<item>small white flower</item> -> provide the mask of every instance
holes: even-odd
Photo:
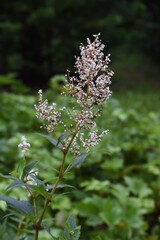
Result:
[[[24,156],[26,152],[27,152],[29,147],[30,147],[30,143],[28,143],[26,137],[24,136],[22,136],[21,140],[22,142],[17,146],[21,149],[23,156]]]
[[[38,170],[36,169],[32,169],[29,173],[25,179],[27,183],[27,184],[32,185],[37,185],[37,184],[33,177],[31,176],[35,176],[35,178],[38,174]]]

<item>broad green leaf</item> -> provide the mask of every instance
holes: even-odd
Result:
[[[95,196],[91,197],[93,198],[87,198],[82,202],[80,202],[76,203],[76,207],[78,211],[79,216],[86,217],[86,224],[89,226],[94,226],[102,224],[103,222],[101,218],[99,216],[100,211],[102,211],[103,203],[103,202],[100,198],[98,198]],[[100,200],[98,201],[97,201],[98,199]]]
[[[129,194],[130,193],[128,188],[125,186],[121,184],[112,184],[111,187],[111,192],[118,200],[122,205],[125,204],[126,200],[127,201]]]
[[[111,227],[115,226],[117,224],[121,221],[123,212],[123,210],[116,200],[112,199],[106,199],[102,212],[101,211],[100,216],[105,223]]]
[[[110,183],[108,180],[102,181],[93,178],[93,179],[83,182],[80,185],[81,187],[85,187],[85,190],[88,191],[94,191],[103,192],[105,192],[103,193],[108,192],[108,190]]]
[[[105,170],[110,171],[117,171],[123,167],[123,162],[125,161],[121,158],[114,158],[111,160],[106,161],[102,164],[102,168]]]
[[[123,179],[125,179],[125,181],[128,186],[129,190],[133,193],[138,195],[143,198],[147,196],[152,194],[152,189],[148,187],[148,186],[142,179],[138,178],[133,178],[127,176]]]
[[[124,203],[123,210],[123,219],[127,224],[129,227],[138,229],[143,227],[144,221],[143,223],[142,215],[143,211],[143,207],[141,206],[140,199],[135,198],[133,197],[129,197],[125,205]]]
[[[17,210],[25,214],[32,215],[33,215],[33,207],[28,201],[24,200],[18,200],[11,197],[5,196],[0,196],[0,200],[4,201],[10,205]]]
[[[51,207],[51,208],[55,210],[56,209],[63,210],[61,211],[66,210],[71,210],[72,208],[71,202],[70,198],[64,195],[61,197],[61,194],[58,194],[56,198],[55,196],[53,203],[52,201],[50,205]]]

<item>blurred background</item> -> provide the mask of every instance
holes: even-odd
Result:
[[[104,108],[102,117],[98,119],[97,124],[100,130],[109,129],[109,135],[93,151],[80,168],[76,169],[66,180],[68,184],[75,185],[77,190],[60,198],[56,198],[55,203],[50,206],[48,217],[55,217],[55,221],[50,223],[50,227],[54,229],[53,234],[59,233],[67,216],[72,212],[76,217],[77,223],[82,225],[82,233],[81,240],[160,240],[160,100],[160,13],[160,5],[159,0],[123,0],[119,1],[111,0],[31,0],[26,1],[16,0],[6,0],[0,2],[0,99],[1,103],[0,112],[0,173],[9,174],[21,159],[17,146],[24,134],[32,145],[27,156],[27,162],[39,160],[39,167],[52,166],[58,168],[61,155],[57,149],[53,149],[51,145],[34,132],[40,132],[40,124],[35,117],[34,105],[37,101],[37,90],[43,87],[45,96],[51,101],[57,102],[61,107],[65,103],[69,109],[73,104],[68,102],[60,95],[68,68],[74,73],[75,56],[79,56],[79,47],[80,43],[86,44],[86,38],[92,38],[93,34],[101,33],[102,43],[106,44],[105,53],[111,53],[111,62],[110,67],[114,72],[111,88],[113,92],[112,96]],[[18,221],[15,225],[11,216],[0,226],[1,240],[8,240],[14,237],[17,231]],[[18,199],[25,199],[25,193],[16,188],[6,192],[4,190],[10,181],[1,177],[0,191],[1,195],[7,194]],[[41,173],[40,177],[44,179],[52,177],[54,173],[50,170]],[[40,240],[51,239],[51,236],[43,229]],[[0,214],[5,215],[8,208],[0,202]],[[33,229],[29,229],[31,235]]]
[[[85,43],[86,38],[91,36],[100,32],[102,40],[106,46],[106,52],[110,52],[112,56],[112,62],[113,68],[116,74],[113,85],[117,85],[118,88],[128,87],[135,88],[140,88],[149,85],[149,87],[159,87],[159,62],[160,50],[159,46],[160,38],[160,5],[158,0],[151,1],[147,0],[136,0],[130,1],[124,0],[120,1],[112,0],[94,0],[90,1],[82,0],[47,0],[21,1],[17,0],[11,1],[8,0],[0,3],[0,74],[14,73],[17,79],[26,84],[32,88],[46,87],[50,78],[56,74],[62,74],[66,73],[66,69],[73,69],[74,63],[74,56],[79,54],[79,45],[81,42]]]

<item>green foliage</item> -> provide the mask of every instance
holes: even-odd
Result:
[[[68,219],[66,223],[64,228],[64,232],[61,235],[57,240],[78,240],[80,236],[80,226],[77,227],[73,215],[71,215]]]
[[[73,165],[70,166],[75,168],[75,173],[68,172],[65,178],[65,185],[63,182],[57,186],[57,194],[55,195],[54,204],[50,204],[49,212],[47,214],[47,223],[43,221],[43,229],[41,229],[41,239],[54,239],[113,240],[117,239],[122,240],[158,240],[160,233],[158,219],[159,205],[160,163],[159,159],[160,153],[160,115],[158,105],[159,94],[154,95],[155,103],[154,108],[150,103],[152,100],[150,94],[125,93],[124,95],[117,96],[120,100],[113,99],[109,101],[107,105],[104,109],[103,118],[97,120],[101,129],[108,128],[110,131],[108,136],[103,141],[99,147],[94,148],[92,153],[87,158],[83,155],[77,159],[73,159]],[[1,162],[0,169],[2,174],[0,175],[1,181],[0,193],[1,197],[1,204],[5,201],[10,207],[0,205],[0,215],[5,218],[5,222],[1,226],[0,231],[3,233],[2,240],[6,240],[15,236],[20,217],[20,211],[27,215],[32,209],[33,202],[26,201],[26,196],[23,191],[26,184],[25,180],[31,171],[31,181],[36,181],[37,185],[29,184],[30,190],[38,200],[40,207],[42,204],[42,199],[50,197],[50,191],[53,187],[53,180],[56,175],[55,167],[57,170],[60,166],[61,152],[59,148],[61,141],[65,141],[65,135],[59,135],[59,143],[55,142],[52,137],[48,139],[33,133],[33,129],[37,131],[39,127],[39,123],[35,120],[33,106],[35,100],[32,96],[7,93],[1,93],[1,100],[2,103],[0,115],[1,124],[0,129],[1,142],[0,147]],[[17,148],[21,135],[16,132],[27,133],[31,147],[26,160],[28,162],[19,167],[22,163]],[[72,218],[66,223],[65,230],[62,229],[68,214],[73,214],[76,218],[78,225],[82,225],[81,237],[79,237],[79,229]],[[32,225],[29,225],[27,233],[21,231],[21,236],[33,236]],[[13,171],[15,164],[19,175],[4,175]],[[39,177],[33,174],[36,170],[36,166],[40,168]],[[65,101],[61,96],[60,105]],[[8,215],[14,207],[13,215]],[[7,189],[7,196],[5,197],[4,189]],[[66,195],[61,195],[63,190],[65,190]],[[72,195],[68,195],[68,191],[72,191]],[[69,187],[73,184],[76,189]],[[81,168],[77,165],[81,162]],[[13,224],[15,218],[17,222]]]
[[[28,88],[21,83],[21,82],[16,79],[16,74],[14,73],[9,73],[5,75],[0,75],[0,89],[9,91],[9,90],[15,93],[23,93],[27,92]]]
[[[4,201],[10,205],[17,210],[30,216],[34,215],[33,214],[33,207],[29,204],[30,203],[24,200],[17,200],[13,198],[6,196],[0,196],[0,200],[3,201]]]

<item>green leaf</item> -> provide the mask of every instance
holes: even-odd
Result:
[[[22,178],[24,167],[25,169],[25,160],[21,160],[16,167],[15,170],[10,173],[11,175],[20,179]]]
[[[82,155],[77,157],[73,163],[69,168],[69,170],[74,167],[76,167],[84,161],[84,160],[88,155],[89,154],[84,154]]]
[[[124,178],[126,183],[128,187],[131,192],[138,195],[143,198],[147,196],[152,194],[152,189],[148,187],[148,186],[142,179],[138,178],[133,178],[127,176]]]
[[[21,187],[26,185],[21,181],[19,179],[15,179],[6,189],[6,191],[11,189],[15,187]]]
[[[29,173],[38,163],[40,161],[35,161],[29,164],[24,167],[22,176],[22,180],[24,180],[24,179]]]
[[[63,147],[61,143],[58,144],[58,141],[57,141],[49,136],[44,134],[37,134],[45,138],[51,142],[54,146],[60,148],[61,149]]]
[[[110,182],[108,180],[102,181],[101,181],[97,179],[93,178],[93,179],[86,181],[82,182],[80,185],[81,187],[85,187],[85,191],[93,191],[102,192],[100,193],[104,192],[105,193],[106,191],[107,193],[110,185]]]
[[[68,216],[70,217],[68,218],[66,223],[68,224],[71,230],[74,230],[76,227],[76,223],[75,219],[73,215],[70,215],[72,216]]]
[[[42,186],[33,185],[30,185],[30,188],[35,191],[37,192],[42,196],[46,198],[49,198],[47,197],[51,195],[45,190],[44,186],[40,185]]]
[[[116,200],[112,199],[107,199],[104,204],[104,206],[102,212],[100,213],[100,217],[101,217],[103,221],[111,227],[112,227],[119,223],[121,220],[123,212],[123,210],[120,206]]]
[[[0,219],[3,220],[4,220],[4,219],[14,215],[17,215],[17,212],[12,211],[11,213],[5,215]]]
[[[67,222],[66,222],[63,234],[64,234],[64,239],[69,240],[78,240],[80,236],[80,232],[81,228],[80,226],[76,227],[76,224],[75,219],[73,215],[71,215],[67,220]]]
[[[0,196],[0,200],[4,201],[20,212],[25,213],[23,214],[33,215],[33,207],[28,201],[24,200],[18,200],[8,196]]]
[[[59,184],[55,187],[57,188],[61,188],[59,189],[64,188],[70,188],[77,189],[75,187],[70,185],[64,184]],[[47,184],[46,187],[47,190],[51,190],[54,186],[54,183],[53,185]]]
[[[69,135],[69,132],[63,132],[59,137],[57,143],[58,144],[56,145],[57,147],[62,140],[63,139]]]
[[[103,199],[94,195],[96,196],[92,196],[92,198],[85,198],[84,201],[78,202],[76,203],[76,207],[78,211],[79,216],[85,217],[86,219],[86,224],[89,226],[95,226],[103,223],[102,219],[99,217],[99,213],[102,211],[103,203]]]
[[[16,179],[16,177],[10,175],[6,175],[0,174],[0,177],[8,179]]]
[[[52,234],[49,226],[45,224],[42,224],[42,226],[49,234],[54,240],[58,240],[58,238],[54,237]]]
[[[62,211],[65,210],[71,210],[72,208],[71,202],[69,197],[63,195],[63,196],[62,198],[60,194],[58,194],[57,197],[55,197],[53,202],[51,202],[51,208],[55,210],[56,209],[58,209]]]

